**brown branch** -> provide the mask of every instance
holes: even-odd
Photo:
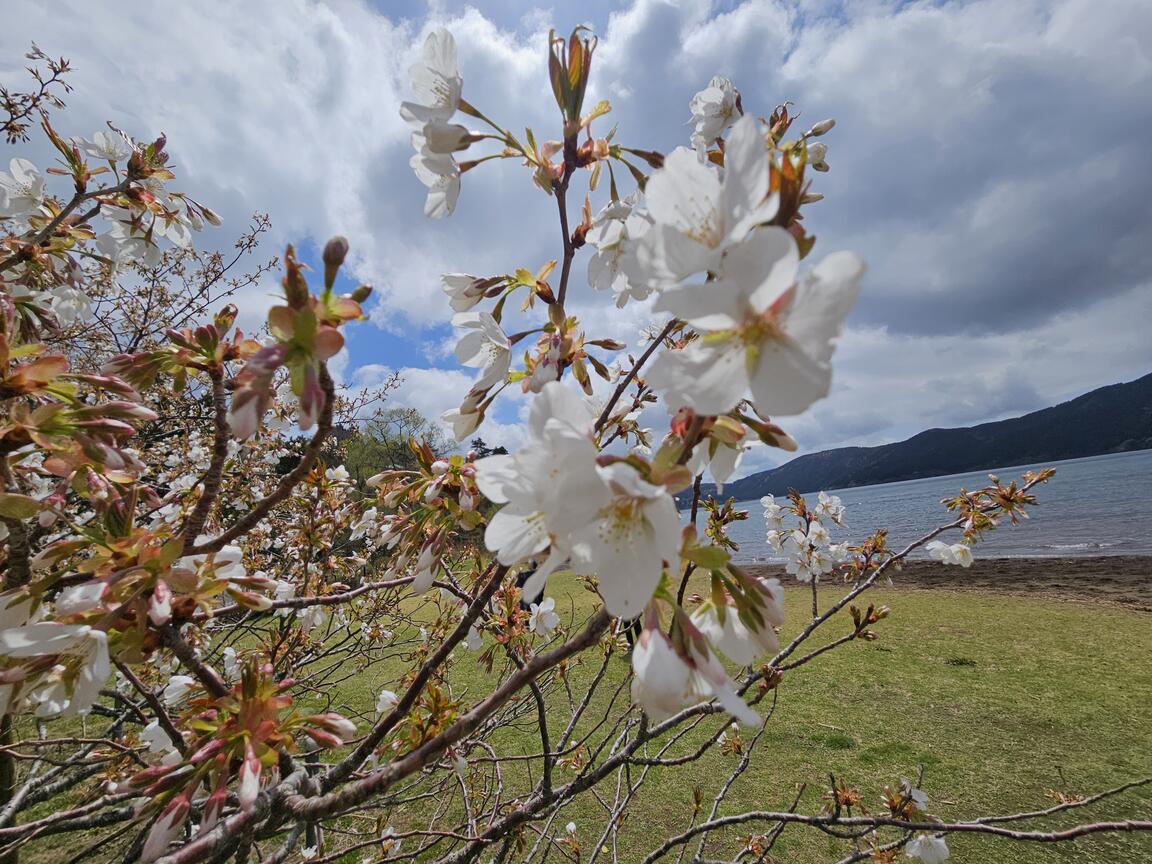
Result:
[[[328,791],[351,774],[375,749],[392,728],[411,711],[433,672],[444,662],[455,647],[466,638],[471,627],[491,598],[499,588],[509,569],[504,566],[498,566],[488,582],[472,601],[454,630],[429,657],[393,709],[374,726],[372,730],[348,756],[328,771],[321,781],[321,788]]]
[[[386,790],[395,782],[419,770],[476,729],[496,710],[505,704],[527,683],[554,666],[595,643],[608,626],[611,617],[601,608],[589,620],[582,631],[571,640],[547,653],[538,655],[506,680],[489,696],[464,714],[450,727],[399,759],[359,781],[348,785],[339,791],[311,799],[298,794],[288,796],[284,804],[293,814],[305,818],[319,818],[339,812]]]
[[[173,653],[193,674],[213,696],[219,698],[227,695],[229,691],[219,675],[202,661],[191,646],[183,638],[175,627],[170,624],[166,624],[158,629],[162,644],[169,648]]]
[[[126,179],[115,186],[86,192],[76,192],[65,207],[34,236],[24,245],[31,246],[39,246],[52,235],[59,226],[85,201],[101,195],[111,195],[126,191],[131,184],[131,180]],[[0,261],[0,273],[1,273],[20,263],[23,257],[19,252]],[[90,218],[100,209],[97,207],[85,214],[85,218]]]
[[[844,827],[872,829],[886,827],[931,833],[975,833],[999,836],[1014,840],[1047,843],[1063,842],[1096,833],[1117,832],[1152,831],[1152,820],[1127,820],[1087,823],[1056,831],[1038,831],[1007,829],[977,821],[959,822],[920,822],[881,816],[863,816],[805,815],[792,812],[752,811],[703,822],[664,842],[643,860],[643,864],[653,864],[674,848],[700,834],[726,827],[756,821],[802,824],[825,830]]]
[[[306,477],[319,455],[332,427],[335,398],[335,388],[325,363],[320,363],[319,380],[325,396],[325,403],[317,423],[317,428],[300,461],[292,471],[285,475],[276,489],[255,505],[252,509],[218,537],[188,550],[188,554],[213,554],[254,528],[279,504],[289,497],[296,485]]]
[[[150,688],[146,687],[132,671],[130,667],[116,659],[114,662],[118,670],[141,695],[155,713],[158,724],[163,728],[177,750],[182,754],[186,754],[187,746],[182,736],[176,728],[161,701]]]
[[[212,389],[214,435],[212,457],[208,468],[204,476],[202,493],[194,509],[188,516],[180,533],[184,536],[183,554],[190,554],[201,532],[220,490],[224,467],[227,457],[230,432],[227,417],[228,410],[222,369],[217,367],[209,370]]]
[[[639,371],[667,336],[680,322],[674,318],[668,322],[658,336],[654,338],[644,352],[617,386],[595,424],[595,430],[599,431],[609,417],[612,410],[631,382],[637,375]]]

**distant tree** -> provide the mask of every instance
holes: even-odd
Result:
[[[356,484],[361,486],[369,477],[389,469],[411,469],[417,466],[417,460],[409,445],[409,440],[426,441],[434,452],[441,453],[449,448],[439,425],[430,421],[413,408],[393,407],[379,410],[358,428],[350,430],[340,445],[340,458]]]
[[[500,446],[493,448],[487,445],[482,437],[476,437],[470,441],[470,449],[475,452],[477,458],[481,458],[492,455],[507,455],[506,447]]]

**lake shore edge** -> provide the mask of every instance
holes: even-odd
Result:
[[[1140,611],[1152,611],[1152,556],[1134,555],[1059,557],[979,558],[967,569],[927,560],[910,560],[892,574],[891,587],[897,590],[942,590],[1035,597],[1114,605]],[[766,577],[777,576],[787,584],[794,581],[779,564],[741,564],[750,573]],[[839,583],[830,582],[826,590],[832,591]]]

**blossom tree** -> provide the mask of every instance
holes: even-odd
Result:
[[[468,173],[495,159],[521,163],[558,221],[558,259],[490,275],[446,274],[443,285],[461,334],[456,357],[478,377],[444,422],[461,442],[474,435],[506,388],[530,393],[525,444],[515,452],[482,455],[415,439],[362,489],[343,465],[337,427],[354,427],[371,396],[342,392],[328,370],[371,290],[335,291],[349,245],[339,236],[326,244],[316,285],[293,249],[241,276],[231,268],[254,248],[267,222],[258,216],[230,259],[193,252],[193,236],[220,218],[177,184],[163,137],[140,141],[111,124],[85,139],[57,132],[68,65],[33,52],[38,88],[26,95],[0,90],[9,143],[23,142],[34,120],[59,156],[45,171],[18,155],[0,175],[0,397],[0,528],[4,546],[0,636],[0,857],[48,847],[57,860],[196,861],[586,860],[766,860],[783,830],[802,825],[842,840],[841,861],[944,860],[956,831],[1047,843],[1104,831],[1152,829],[1152,822],[1089,822],[1053,830],[1025,824],[1119,791],[1032,812],[946,820],[934,815],[922,781],[893,776],[877,812],[860,807],[861,793],[832,778],[826,809],[730,812],[725,801],[775,711],[787,709],[779,687],[787,676],[819,673],[821,655],[875,635],[889,610],[856,602],[920,546],[941,562],[967,566],[982,533],[1025,515],[1048,471],[955,496],[939,528],[899,550],[879,530],[856,546],[830,539],[845,510],[836,497],[764,499],[765,528],[812,611],[797,625],[785,620],[784,585],[734,564],[726,526],[748,514],[700,494],[702,477],[727,481],[750,443],[795,450],[778,418],[799,415],[829,392],[836,339],[859,290],[864,262],[845,251],[808,263],[815,241],[805,226],[813,172],[826,172],[828,120],[799,133],[787,104],[760,117],[731,82],[717,77],[691,101],[691,145],[663,153],[601,135],[610,104],[584,105],[597,42],[582,29],[548,43],[548,74],[558,112],[556,141],[510,131],[468,101],[451,33],[430,33],[400,114],[412,127],[412,169],[427,188],[426,216],[450,217]],[[714,747],[740,758],[706,803],[702,791],[678,833],[622,850],[619,829],[640,788],[658,772],[687,771]],[[644,304],[652,323],[633,347],[586,329],[573,302],[581,253],[591,288],[612,305]],[[282,294],[259,333],[241,333],[233,294],[275,266],[282,270]],[[563,609],[554,592],[561,578],[588,596],[588,607]],[[675,494],[691,496],[687,522],[678,515]],[[600,817],[568,819],[593,799]],[[735,825],[758,825],[762,832],[734,838]]]

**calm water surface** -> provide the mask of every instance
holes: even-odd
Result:
[[[1035,489],[1040,505],[1031,509],[1032,518],[1016,526],[1006,524],[987,535],[977,548],[977,557],[1090,556],[1152,554],[1152,449],[1034,465],[1021,466],[841,490],[827,490],[841,497],[846,507],[846,529],[833,528],[833,539],[858,542],[878,527],[888,527],[891,547],[897,550],[948,518],[940,499],[956,494],[961,487],[972,489],[986,485],[988,473],[995,473],[1005,482],[1028,470],[1048,466],[1057,468],[1055,477]],[[759,500],[739,505],[750,512],[748,520],[730,527],[730,537],[741,546],[734,559],[745,563],[782,560],[765,542],[765,527]]]

